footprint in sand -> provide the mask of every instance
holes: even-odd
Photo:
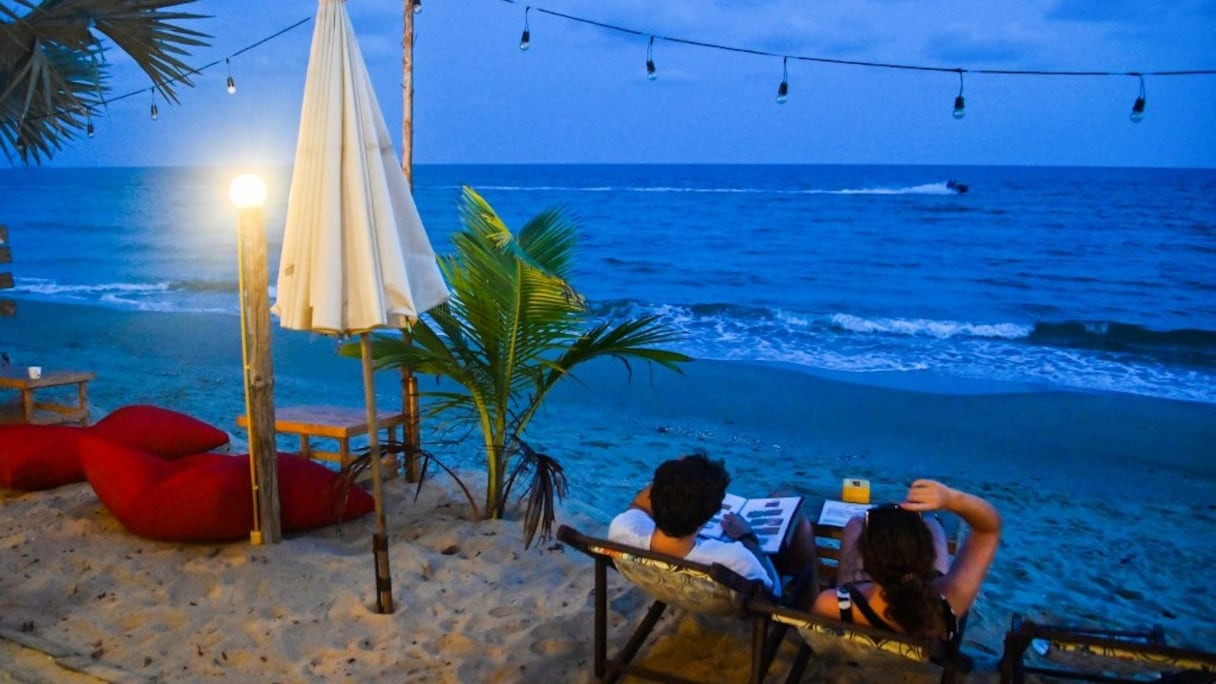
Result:
[[[520,608],[513,606],[499,606],[489,610],[488,614],[493,617],[498,618],[508,617],[521,614],[523,612]]]
[[[535,654],[550,657],[564,655],[572,652],[577,648],[582,648],[579,642],[569,639],[542,639],[533,642],[529,647],[530,651]]]

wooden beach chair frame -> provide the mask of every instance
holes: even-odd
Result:
[[[774,659],[786,630],[786,626],[771,623],[764,614],[747,611],[748,602],[759,597],[774,600],[761,582],[746,579],[720,564],[709,566],[583,534],[564,524],[555,533],[558,540],[592,557],[595,562],[593,665],[595,680],[612,683],[625,674],[654,681],[695,684],[693,680],[631,663],[669,604],[699,613],[719,614],[751,620],[751,683],[758,684],[762,682]],[[619,653],[610,659],[607,649],[607,604],[608,588],[607,571],[609,566],[655,599]],[[715,603],[705,605],[688,602],[711,594]],[[653,586],[643,582],[649,579],[658,580]]]
[[[821,639],[840,639],[878,655],[884,653],[914,661],[932,663],[942,667],[941,684],[954,684],[959,673],[971,670],[971,660],[960,652],[967,621],[967,614],[960,618],[956,634],[950,640],[898,633],[870,626],[846,622],[783,606],[761,599],[749,601],[749,610],[776,623],[795,628],[803,637],[799,652],[786,680],[787,684],[799,682],[814,652],[810,641]],[[817,574],[822,586],[832,586],[836,584],[843,527],[815,524]],[[948,550],[953,557],[966,527],[959,523],[948,541]]]
[[[1000,668],[1001,684],[1023,684],[1027,673],[1060,678],[1095,682],[1140,683],[1147,681],[1141,676],[1136,678],[1098,668],[1104,661],[1124,671],[1130,667],[1144,673],[1156,673],[1160,678],[1154,681],[1195,684],[1216,682],[1216,654],[1193,649],[1168,646],[1160,624],[1142,631],[1123,631],[1073,626],[1043,625],[1016,614],[1011,619],[1011,628],[1006,634]],[[1071,666],[1066,662],[1054,666],[1032,665],[1025,662],[1028,649],[1035,640],[1046,640],[1049,651],[1080,656],[1085,662]]]

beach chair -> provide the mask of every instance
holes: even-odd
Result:
[[[757,684],[763,680],[774,658],[786,630],[785,626],[772,624],[761,613],[749,613],[745,607],[753,598],[764,597],[774,601],[760,581],[748,580],[721,565],[708,566],[683,559],[585,535],[564,524],[557,531],[558,540],[592,557],[595,562],[593,669],[596,681],[611,682],[626,674],[654,681],[683,683],[692,681],[671,673],[657,671],[631,662],[669,605],[697,613],[750,619],[752,628],[750,682]],[[610,567],[650,596],[654,601],[618,654],[610,658],[607,651],[607,618],[608,572]]]
[[[1002,684],[1023,684],[1027,673],[1055,678],[1097,682],[1133,683],[1150,681],[1183,684],[1216,684],[1216,653],[1206,653],[1193,649],[1168,646],[1160,624],[1142,631],[1121,631],[1072,626],[1056,626],[1039,624],[1015,614],[1005,638],[1000,667]]]
[[[950,640],[897,633],[870,626],[844,622],[757,598],[749,602],[748,610],[775,623],[795,628],[804,640],[787,678],[787,683],[799,682],[811,658],[815,656],[846,660],[880,672],[887,668],[895,668],[931,671],[941,668],[941,684],[954,684],[959,673],[971,670],[971,660],[960,651],[968,615],[960,617],[957,633]],[[817,571],[823,586],[835,586],[840,553],[841,527],[815,524]],[[948,542],[949,552],[954,555],[963,532],[961,523]]]

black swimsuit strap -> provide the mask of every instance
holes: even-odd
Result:
[[[837,588],[837,596],[842,622],[854,623],[852,608],[856,607],[866,618],[871,625],[888,631],[899,632],[891,627],[884,619],[879,616],[869,604],[864,594],[857,588],[855,583],[850,583]],[[942,595],[941,600],[941,609],[947,632],[946,639],[953,639],[958,631],[958,619],[947,599]]]
[[[884,619],[879,616],[869,604],[864,594],[854,584],[847,584],[844,588],[848,593],[853,604],[866,618],[870,625],[890,631],[897,632]]]
[[[942,611],[947,633],[946,640],[952,640],[958,632],[958,619],[953,610],[952,607],[946,598],[942,596],[941,601]]]

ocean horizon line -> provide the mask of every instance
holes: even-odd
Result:
[[[1058,170],[1094,170],[1209,171],[1216,172],[1216,166],[1202,166],[1149,165],[1145,166],[1115,165],[986,163],[932,162],[905,163],[889,162],[729,162],[717,161],[643,162],[621,161],[485,161],[463,162],[458,161],[424,162],[414,161],[413,169],[425,168],[476,167],[480,168],[507,167],[541,168],[552,167],[659,168],[663,167],[780,168],[861,168],[866,167],[903,168],[1047,169]],[[243,168],[291,168],[293,163],[285,161],[255,163],[237,162],[230,165],[205,163],[187,165],[175,164],[162,165],[150,164],[58,165],[52,163],[28,167],[11,166],[7,171],[117,169],[178,169],[187,170]]]

